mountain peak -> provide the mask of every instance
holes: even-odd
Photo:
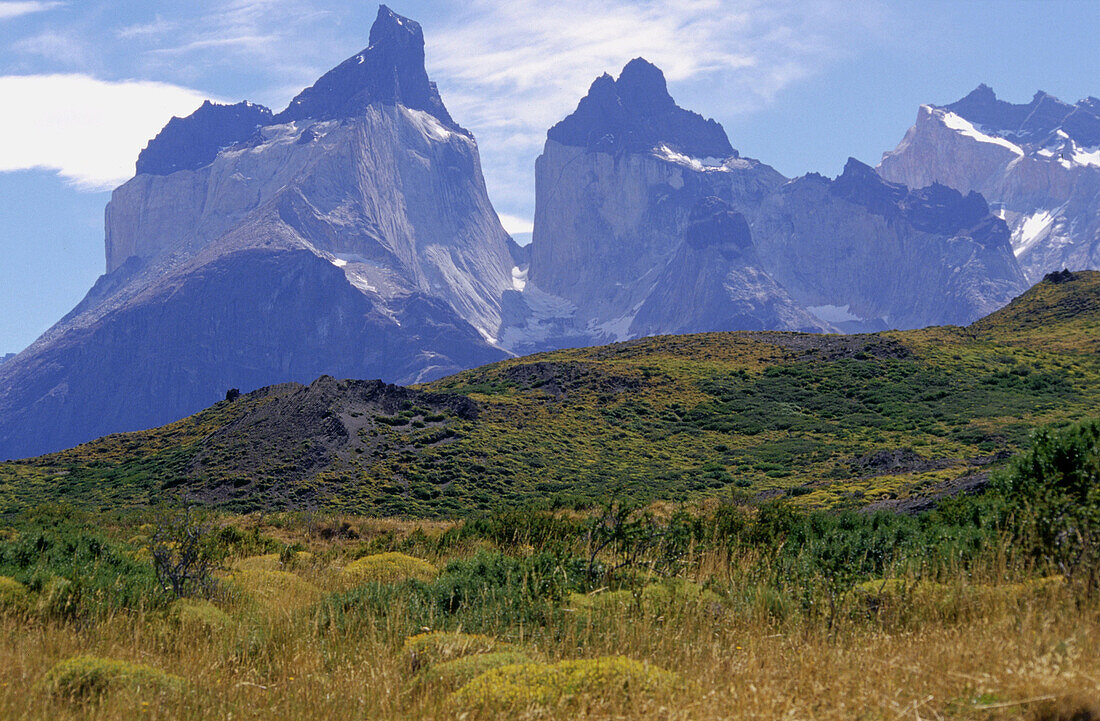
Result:
[[[212,162],[221,148],[248,138],[257,127],[271,122],[272,113],[268,108],[245,101],[234,105],[222,105],[206,100],[195,112],[185,118],[173,117],[139,155],[136,168],[137,174],[167,175],[182,170],[195,170]]]
[[[418,46],[422,49],[424,44],[422,28],[419,23],[395,13],[385,4],[379,6],[378,13],[369,33],[369,48],[384,46]]]
[[[668,92],[666,80],[662,71],[644,58],[636,58],[625,65],[617,80],[605,73],[596,79],[573,113],[550,129],[548,139],[564,145],[587,148],[590,152],[648,152],[662,145],[689,156],[725,158],[735,154],[721,125],[696,113],[679,107]]]
[[[309,118],[319,120],[352,117],[361,113],[371,103],[400,104],[409,108],[428,112],[452,129],[461,131],[445,108],[434,83],[430,81],[425,69],[424,37],[420,24],[395,13],[382,4],[370,31],[368,47],[345,61],[324,75],[312,86],[301,92],[275,120],[281,123]]]

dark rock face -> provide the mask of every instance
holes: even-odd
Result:
[[[1070,282],[1076,279],[1076,275],[1067,269],[1063,269],[1062,271],[1055,271],[1047,274],[1043,279],[1044,282],[1048,282],[1054,284],[1060,284]]]
[[[187,118],[173,118],[139,155],[137,162],[137,174],[166,175],[182,170],[195,170],[210,164],[221,149],[248,139],[260,125],[270,124],[273,114],[268,108],[243,101],[235,105],[219,105],[207,101]]]
[[[324,75],[312,86],[304,90],[292,100],[288,108],[274,118],[279,123],[306,119],[325,120],[353,116],[372,103],[399,104],[411,109],[427,111],[451,130],[461,130],[448,113],[434,83],[430,81],[425,69],[424,38],[420,24],[393,12],[382,4],[370,33],[369,46]]]
[[[71,446],[107,433],[154,427],[193,413],[222,399],[225,388],[255,388],[288,381],[308,382],[327,372],[349,377],[385,377],[409,381],[419,379],[424,358],[430,358],[433,377],[504,358],[503,352],[486,346],[476,331],[438,300],[412,296],[396,309],[395,317],[348,284],[338,268],[306,251],[289,252],[249,250],[222,257],[86,326],[32,351],[16,364],[5,364],[0,383],[0,457],[24,457]]]
[[[943,235],[952,235],[981,226],[986,226],[977,239],[992,244],[1003,244],[1007,237],[1007,226],[993,222],[988,205],[981,195],[972,191],[966,195],[939,183],[912,190],[903,185],[886,181],[869,166],[849,157],[843,173],[828,186],[832,194],[887,218],[907,222],[918,230]]]
[[[480,411],[475,403],[464,396],[430,393],[388,384],[378,380],[339,380],[325,374],[307,385],[287,383],[260,389],[241,399],[250,410],[202,440],[202,448],[188,468],[188,476],[202,479],[209,490],[205,500],[226,500],[238,495],[256,494],[256,483],[277,494],[293,491],[293,482],[309,478],[326,469],[344,465],[346,461],[370,456],[386,441],[380,441],[376,429],[382,426],[408,429],[413,420],[432,432],[436,443],[450,439],[449,427],[456,421],[475,419]]]
[[[1072,123],[1075,127],[1083,123],[1082,127],[1090,125],[1088,118],[1098,120],[1091,99],[1082,101],[1075,106],[1064,102],[1042,91],[1036,92],[1031,102],[1026,104],[1014,104],[998,99],[990,87],[983,84],[962,99],[943,108],[1004,137],[1014,136],[1017,140],[1042,139],[1061,128],[1069,116],[1076,113],[1078,117]],[[1070,133],[1070,137],[1087,146],[1095,142],[1081,142],[1087,139]]]
[[[606,74],[594,81],[588,93],[580,102],[575,112],[550,129],[548,139],[566,146],[583,147],[596,152],[647,152],[663,144],[680,153],[694,157],[727,158],[735,153],[720,124],[677,106],[670,94],[662,71],[643,59],[637,58],[626,65],[617,80]]]

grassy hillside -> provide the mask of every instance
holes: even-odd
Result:
[[[966,328],[948,327],[860,336],[827,336],[750,332],[655,337],[603,347],[558,351],[492,364],[415,389],[323,378],[308,386],[289,384],[256,391],[160,429],[112,436],[48,457],[0,464],[0,513],[55,499],[91,508],[150,503],[172,491],[241,511],[295,506],[421,516],[449,516],[520,502],[568,508],[610,494],[637,500],[788,496],[800,504],[835,507],[909,507],[926,497],[981,485],[987,472],[1024,444],[1032,428],[1094,417],[1100,402],[1100,273],[1082,272],[1060,282],[1044,281],[1004,309]]]

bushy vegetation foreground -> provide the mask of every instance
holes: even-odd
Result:
[[[673,719],[1092,719],[1100,701],[1100,422],[1035,433],[1029,450],[996,475],[984,494],[957,498],[917,515],[803,510],[782,499],[758,505],[710,501],[687,506],[607,502],[578,509],[499,512],[454,523],[296,513],[213,515],[184,507],[106,514],[55,506],[21,512],[4,521],[0,545],[0,719],[313,719],[646,718]]]

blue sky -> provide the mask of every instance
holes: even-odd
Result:
[[[835,176],[850,155],[872,164],[899,141],[922,103],[948,103],[985,81],[1004,99],[1025,103],[1038,88],[1070,101],[1100,93],[1099,1],[1087,0],[514,0],[393,0],[389,6],[425,26],[428,68],[453,116],[477,135],[491,198],[510,229],[523,232],[533,213],[533,165],[549,126],[571,111],[593,78],[641,55],[663,67],[678,103],[721,121],[738,150],[792,176],[815,171]],[[281,109],[298,90],[364,46],[378,5],[360,0],[0,0],[0,257],[0,354],[20,350],[76,304],[103,270],[103,209],[113,188],[131,175],[137,152],[172,114],[187,114],[205,98],[227,101],[247,99]]]

